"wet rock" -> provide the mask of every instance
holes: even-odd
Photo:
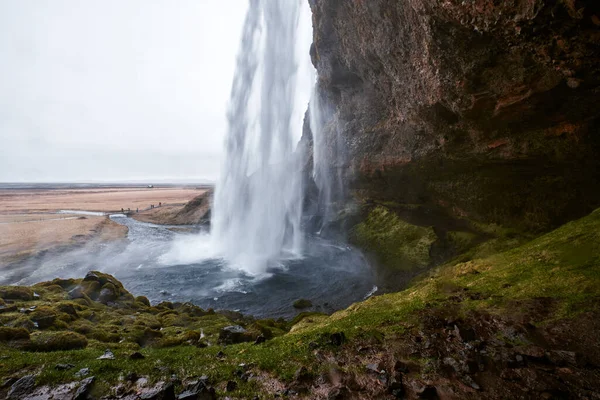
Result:
[[[76,378],[77,377],[84,377],[90,374],[90,369],[88,368],[83,368],[74,374]]]
[[[138,352],[133,352],[129,357],[129,359],[134,360],[138,360],[145,359],[145,357],[142,353]]]
[[[468,375],[464,375],[459,378],[460,381],[466,385],[476,390],[481,390],[481,387],[474,381],[472,377]]]
[[[35,386],[35,375],[28,375],[23,377],[18,380],[11,386],[7,395],[7,399],[20,399],[24,398],[27,394],[31,392]]]
[[[335,332],[337,333],[332,333],[330,336],[330,343],[335,346],[341,346],[344,342],[345,344],[346,338],[344,332]]]
[[[214,388],[208,386],[208,377],[202,376],[198,381],[190,383],[183,392],[178,395],[177,400],[216,400],[216,393]]]
[[[73,364],[57,364],[56,366],[55,364],[55,369],[58,370],[68,370],[75,367],[74,366]]]
[[[265,336],[261,334],[261,335],[258,336],[255,341],[254,344],[257,345],[264,343],[267,340]]]
[[[74,395],[73,400],[86,400],[95,380],[95,377],[91,376],[93,377],[84,378],[86,379],[82,380]]]
[[[79,286],[77,286],[68,292],[68,297],[73,300],[78,299],[85,298],[86,296],[83,287],[82,287],[78,285]]]
[[[221,330],[218,339],[219,343],[226,344],[226,345],[252,341],[252,338],[243,327],[238,325],[228,326],[222,329]]]
[[[111,360],[115,359],[115,356],[110,349],[106,349],[108,350],[105,350],[104,354],[97,358],[99,360]]]
[[[313,304],[310,300],[304,299],[298,299],[300,300],[296,300],[293,304],[293,307],[297,309],[304,309],[309,308],[313,306]]]
[[[106,283],[102,288],[98,296],[98,300],[100,303],[107,304],[116,301],[118,298],[118,294],[117,290],[113,284],[109,283]]]
[[[170,382],[163,385],[160,385],[142,394],[140,397],[141,400],[175,400],[175,392],[173,383]]]

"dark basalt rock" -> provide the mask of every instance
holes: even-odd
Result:
[[[226,344],[233,344],[252,341],[252,336],[242,327],[238,325],[224,327],[220,332],[219,337],[219,343]]]
[[[597,95],[600,82],[600,37],[597,24],[600,8],[595,0],[506,2],[458,1],[410,0],[406,1],[384,0],[355,1],[315,0],[310,2],[313,14],[314,40],[311,55],[318,72],[319,97],[324,110],[323,133],[328,155],[343,154],[347,157],[330,157],[332,174],[342,172],[355,195],[366,201],[394,203],[404,218],[422,226],[432,226],[439,233],[467,219],[533,231],[547,230],[569,220],[583,216],[600,205],[600,110],[597,106]],[[308,133],[303,141],[311,141]]]
[[[173,383],[169,382],[161,386],[148,391],[140,396],[140,400],[175,400],[175,392]]]
[[[7,399],[20,399],[24,398],[27,394],[31,392],[35,386],[35,375],[28,375],[21,378],[14,383],[11,387],[7,395]]]
[[[95,377],[92,377],[94,376],[83,379],[77,389],[73,398],[75,400],[84,400],[88,399],[88,394],[90,391],[94,383],[95,379]]]

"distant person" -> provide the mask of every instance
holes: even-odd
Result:
[[[121,212],[124,213],[124,209],[122,208],[121,207]]]
[[[139,208],[136,208],[136,213],[139,213]]]
[[[163,206],[162,205],[161,201],[160,203],[159,201],[159,207]]]

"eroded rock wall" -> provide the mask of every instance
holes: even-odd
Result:
[[[352,191],[362,200],[393,203],[397,209],[418,224],[433,225],[441,229],[462,219],[501,224],[527,230],[544,230],[589,212],[600,204],[600,136],[599,132],[600,32],[600,3],[593,0],[508,0],[309,0],[313,13],[314,37],[312,60],[318,71],[321,94],[331,108],[326,133],[332,136],[335,132],[343,137],[349,155],[344,167],[352,177]]]

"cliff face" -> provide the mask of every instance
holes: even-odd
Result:
[[[314,27],[313,62],[318,71],[321,96],[331,110],[324,125],[331,144],[334,132],[344,140],[348,155],[344,168],[352,175],[352,190],[362,200],[391,203],[405,218],[443,230],[464,220],[494,223],[531,231],[544,230],[589,212],[600,204],[600,145],[598,100],[600,77],[600,3],[594,0],[504,0],[310,0]]]

